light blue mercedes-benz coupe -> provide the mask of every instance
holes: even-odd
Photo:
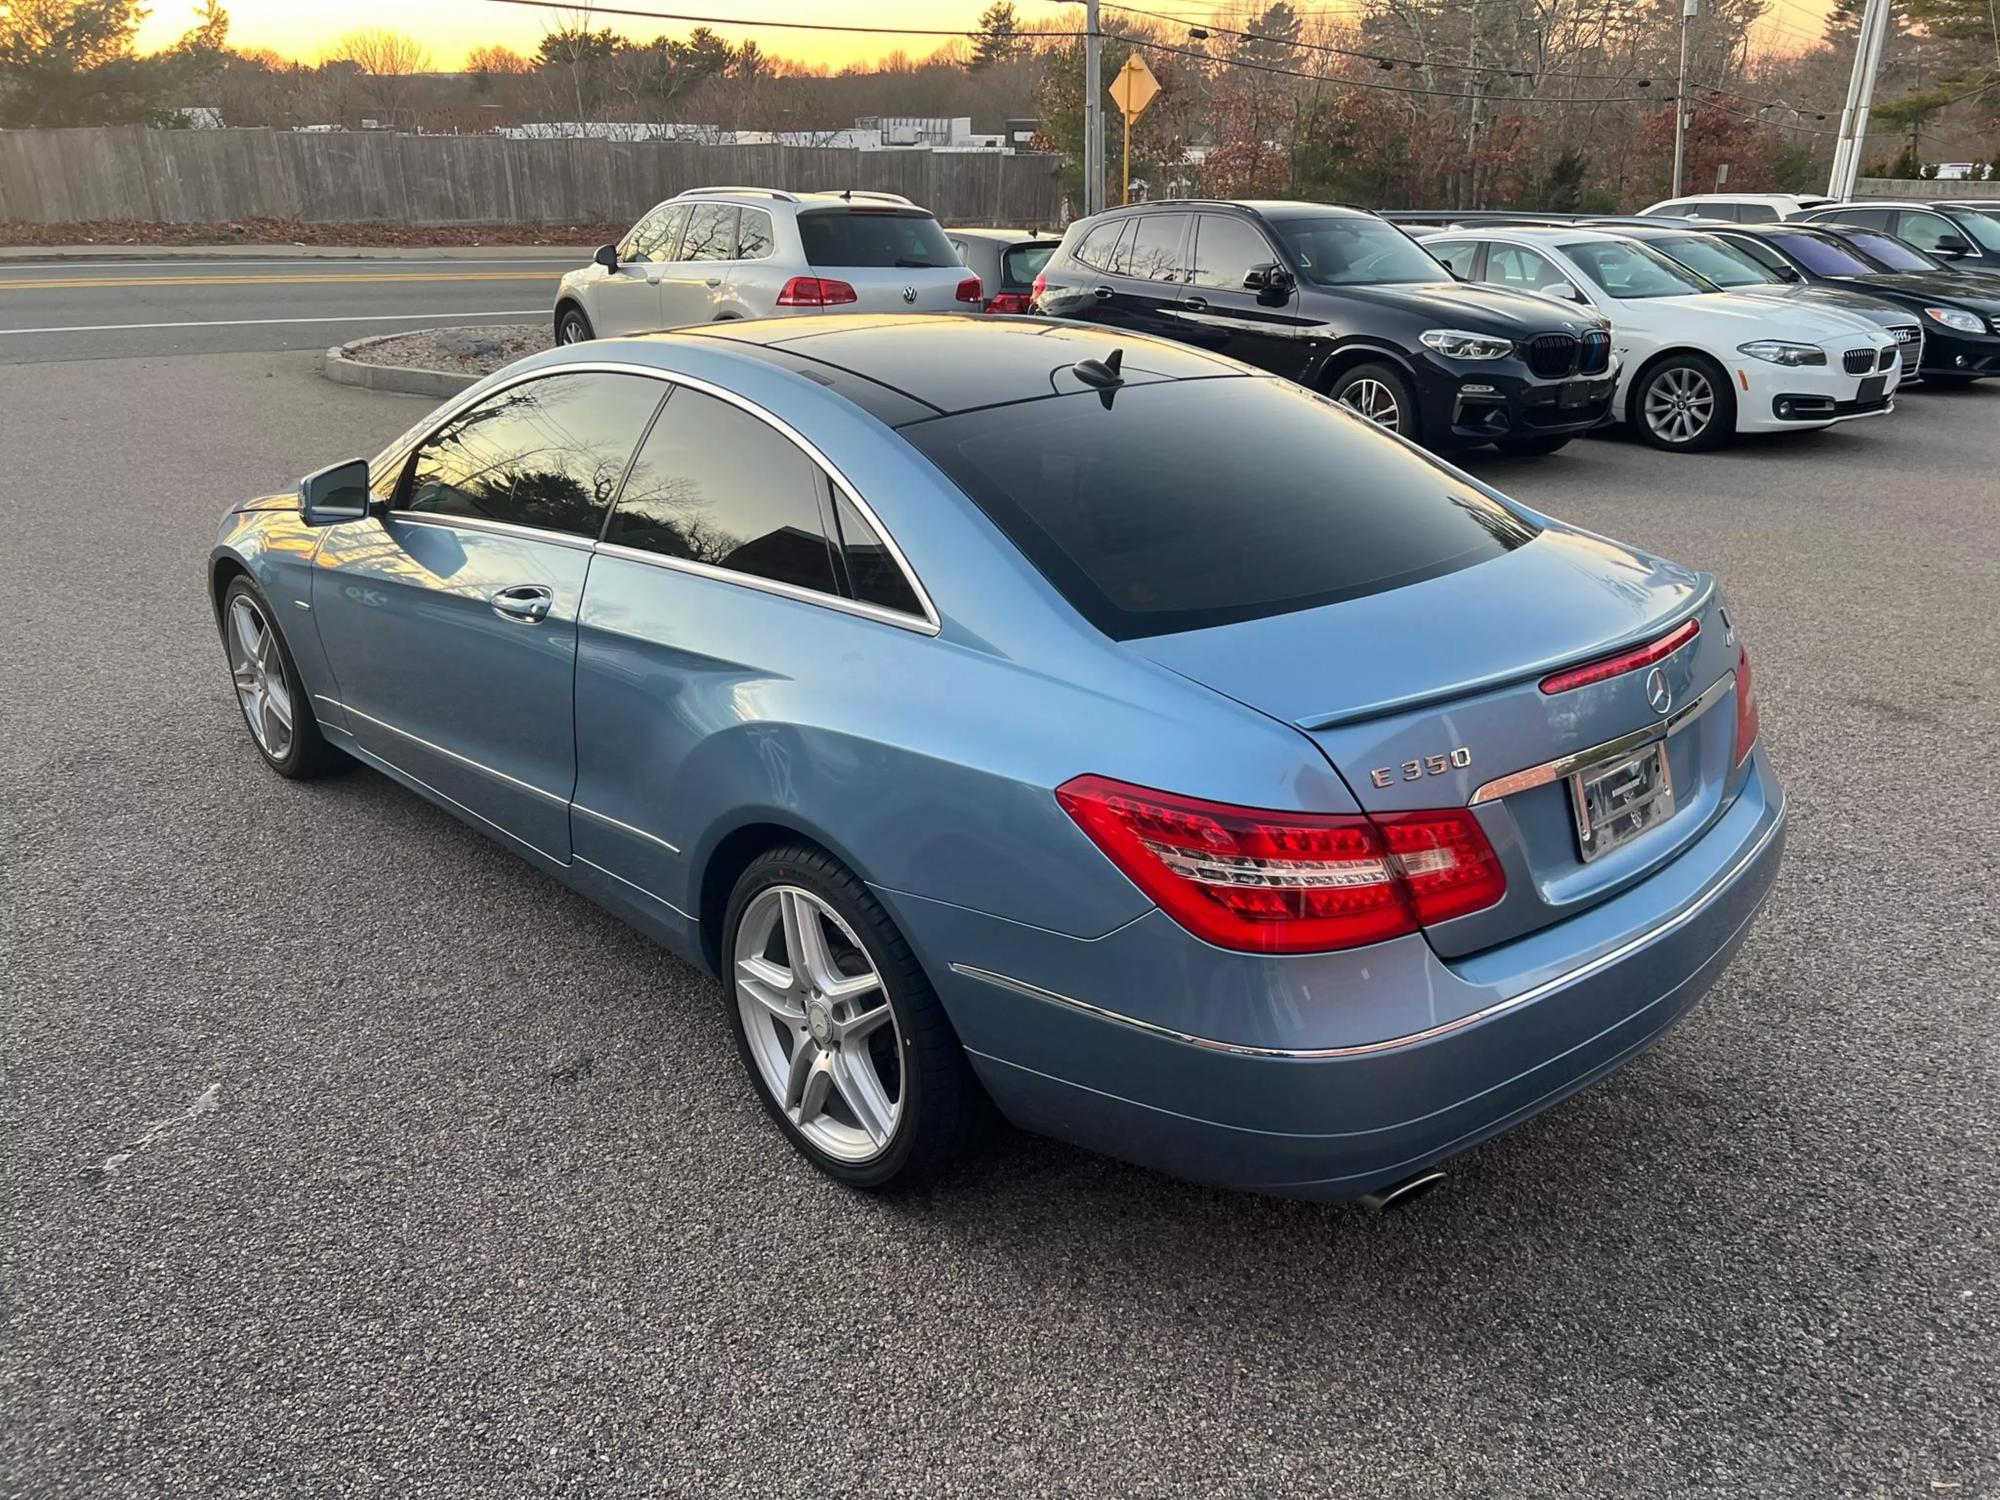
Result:
[[[900,1186],[934,1171],[969,1141],[989,1101],[1014,1123],[1180,1175],[1275,1193],[1387,1201],[1435,1181],[1438,1163],[1618,1069],[1689,1012],[1732,955],[1777,872],[1784,800],[1758,739],[1749,658],[1714,579],[1539,515],[1304,388],[1181,345],[1034,319],[837,318],[723,325],[561,349],[510,366],[434,412],[373,460],[340,464],[226,517],[209,577],[234,690],[264,761],[291,778],[362,762],[405,784],[722,979],[746,1069],[780,1129],[819,1168],[856,1187]]]

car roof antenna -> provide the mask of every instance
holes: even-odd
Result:
[[[1076,377],[1084,383],[1100,390],[1109,390],[1122,384],[1122,348],[1115,348],[1102,360],[1087,358],[1076,363],[1072,368]]]

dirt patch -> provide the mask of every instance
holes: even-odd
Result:
[[[546,323],[485,325],[429,329],[366,341],[348,350],[348,357],[362,363],[472,375],[485,375],[517,360],[552,347],[552,330]]]
[[[0,245],[20,246],[123,245],[179,245],[368,246],[435,247],[513,245],[589,246],[621,240],[630,225],[497,224],[445,226],[414,226],[381,221],[327,222],[255,218],[219,224],[170,224],[124,220],[44,224],[0,221]]]

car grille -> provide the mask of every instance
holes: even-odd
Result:
[[[1847,350],[1843,355],[1843,368],[1847,373],[1857,375],[1865,374],[1871,371],[1876,363],[1873,351],[1865,349]]]
[[[1890,330],[1899,345],[1913,345],[1920,342],[1921,330],[1915,325],[1899,325]]]
[[[1895,367],[1899,357],[1896,349],[1891,348],[1881,351],[1877,363],[1877,369],[1882,372]]]
[[[1609,334],[1602,331],[1592,331],[1583,336],[1581,354],[1578,367],[1579,373],[1588,375],[1602,373],[1608,368],[1611,343]]]
[[[1568,376],[1576,365],[1578,341],[1574,336],[1566,334],[1544,334],[1529,340],[1525,347],[1525,358],[1532,372],[1541,378],[1552,379]]]

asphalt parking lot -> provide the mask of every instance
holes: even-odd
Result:
[[[777,1136],[740,1073],[713,985],[494,846],[372,773],[295,786],[260,766],[231,701],[202,586],[202,562],[225,504],[387,441],[428,404],[326,384],[300,351],[41,361],[0,369],[0,554],[13,613],[0,686],[0,1495],[261,1495],[1974,1496],[2000,1494],[2000,919],[2000,786],[1993,749],[2000,726],[2000,389],[1909,395],[1891,419],[1676,458],[1613,439],[1476,469],[1536,506],[1723,574],[1755,654],[1766,741],[1793,798],[1790,855],[1773,898],[1734,965],[1692,1020],[1614,1079],[1457,1162],[1448,1187],[1391,1216],[1214,1192],[1018,1135],[918,1200],[872,1201],[820,1180]]]

